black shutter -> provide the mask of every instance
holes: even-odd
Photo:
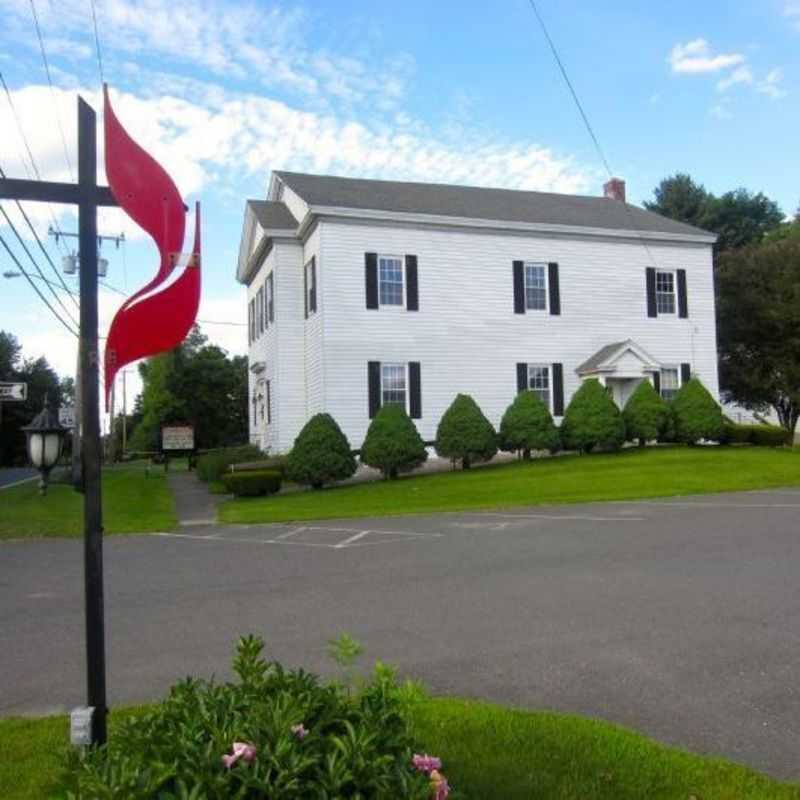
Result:
[[[269,280],[269,319],[270,323],[274,323],[274,308],[275,298],[274,277],[274,273],[270,273],[268,280]]]
[[[519,362],[517,364],[517,389],[518,393],[526,390],[529,388],[528,383],[528,364]]]
[[[526,308],[525,297],[524,274],[523,261],[513,261],[513,280],[514,302],[514,312],[517,314],[524,314]]]
[[[563,368],[562,363],[552,363],[552,370],[553,394],[553,408],[552,412],[554,416],[562,416],[564,412]]]
[[[678,302],[679,318],[688,318],[687,282],[685,269],[679,269],[677,272],[677,282]]]
[[[647,267],[646,272],[647,311],[648,317],[657,317],[656,290],[656,271],[654,267]]]
[[[381,366],[380,362],[370,361],[368,364],[368,401],[369,415],[370,419],[374,417],[379,409],[381,404]]]
[[[561,311],[560,300],[559,267],[557,263],[548,263],[548,270],[549,303],[551,315],[560,315]]]
[[[365,275],[366,297],[366,309],[378,309],[378,286],[377,253],[365,253]]]
[[[308,272],[307,267],[304,266],[303,271],[304,280],[303,284],[304,286],[304,315],[307,320],[309,315],[308,292]]]
[[[267,380],[266,383],[266,402],[267,420],[267,424],[271,424],[271,381]]]
[[[312,313],[316,312],[317,308],[317,291],[316,270],[315,257],[312,257],[310,268],[311,268],[311,285],[309,301],[309,312]]]
[[[660,395],[661,391],[661,384],[660,371],[655,371],[652,373],[653,379],[653,385],[656,393]]]
[[[419,362],[409,362],[408,366],[409,380],[409,404],[410,416],[413,420],[422,418],[421,398],[421,371]]]
[[[419,311],[418,288],[418,278],[417,259],[416,255],[405,255],[406,286],[406,308],[410,311]]]
[[[681,363],[680,369],[681,375],[681,385],[686,384],[691,378],[691,364],[683,362],[685,363]]]

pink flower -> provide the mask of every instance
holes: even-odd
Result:
[[[431,786],[434,792],[433,796],[433,800],[446,800],[450,793],[449,785],[445,777],[435,769],[430,772]]]
[[[291,732],[301,741],[307,736],[309,732],[302,723],[300,723],[295,725],[291,726]]]
[[[240,759],[246,763],[251,763],[255,760],[256,754],[256,747],[252,744],[241,742],[233,742],[232,749],[232,753],[223,755],[222,760],[224,766],[229,769]]]
[[[420,772],[427,773],[441,768],[441,761],[439,758],[425,754],[413,754],[412,763],[415,769]]]

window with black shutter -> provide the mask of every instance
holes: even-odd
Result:
[[[365,277],[366,299],[366,309],[378,309],[378,285],[377,262],[377,253],[365,253]]]
[[[418,276],[417,255],[405,255],[406,289],[406,309],[410,311],[419,311]]]
[[[687,278],[686,277],[686,269],[677,269],[677,276],[678,310],[680,318],[688,318]]]
[[[368,366],[368,408],[369,418],[372,419],[377,413],[381,404],[381,363],[376,361],[369,361]]]
[[[413,419],[422,419],[421,385],[421,366],[419,362],[409,362],[408,366],[409,386],[409,416]]]
[[[558,263],[552,262],[548,264],[548,279],[549,301],[549,310],[551,315],[561,315],[560,292],[559,269]]]
[[[656,300],[656,271],[654,267],[648,267],[646,270],[646,287],[647,313],[648,317],[655,318],[658,314]]]
[[[552,414],[555,416],[562,416],[564,413],[564,398],[563,375],[563,365],[560,363],[554,363],[551,365],[552,371],[552,393],[553,401]]]

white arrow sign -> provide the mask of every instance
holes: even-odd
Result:
[[[16,383],[10,382],[0,382],[0,401],[25,401],[27,398],[27,383],[21,382]]]

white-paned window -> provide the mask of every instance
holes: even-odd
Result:
[[[406,364],[381,363],[381,405],[392,404],[397,404],[405,408],[407,407],[407,369]]]
[[[544,365],[528,364],[528,388],[535,393],[548,409],[552,412],[552,395],[551,391],[552,387],[550,376],[550,365]]]
[[[547,265],[543,264],[526,262],[524,266],[525,295],[526,301],[526,309],[531,310],[547,310]]]
[[[257,334],[259,335],[263,332],[265,327],[264,322],[264,288],[263,286],[258,289],[257,296],[256,310],[257,318]]]
[[[400,306],[404,305],[404,290],[403,259],[398,256],[387,256],[379,255],[378,259],[379,305],[393,305]]]
[[[676,305],[675,294],[675,276],[673,272],[661,271],[656,271],[656,305],[658,314],[674,314]]]
[[[316,263],[313,257],[306,265],[306,290],[307,294],[306,299],[306,312],[307,316],[316,313],[317,307],[316,269]]]
[[[660,375],[660,393],[663,399],[668,401],[672,399],[680,387],[679,374],[678,368],[662,368]]]

